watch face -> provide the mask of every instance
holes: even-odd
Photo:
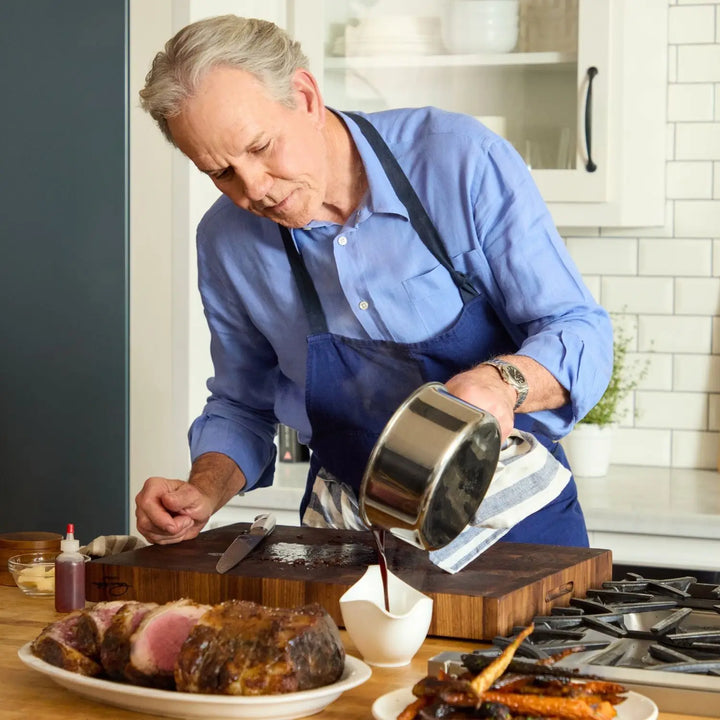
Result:
[[[526,382],[524,377],[520,371],[516,367],[511,365],[506,365],[505,369],[509,376],[512,380],[520,385],[525,386]]]

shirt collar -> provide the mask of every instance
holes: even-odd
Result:
[[[368,191],[365,197],[360,203],[354,219],[355,224],[361,222],[372,214],[377,213],[396,214],[409,220],[407,209],[398,197],[383,168],[381,162],[355,122],[342,112],[328,108],[339,117],[346,126],[357,148],[364,166],[368,183]],[[312,221],[307,227],[319,227],[328,223],[321,221]]]

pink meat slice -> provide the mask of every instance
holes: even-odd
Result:
[[[174,687],[174,670],[180,649],[192,629],[211,606],[197,603],[186,598],[160,606],[145,616],[131,638],[130,660],[126,675],[131,682],[156,687],[166,688]]]
[[[110,625],[105,632],[101,646],[100,655],[101,664],[109,677],[116,680],[125,680],[130,657],[131,639],[144,617],[158,607],[158,603],[148,602],[128,601],[113,617]]]

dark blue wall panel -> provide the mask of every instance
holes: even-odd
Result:
[[[63,531],[65,523],[74,522],[81,542],[102,534],[128,531],[127,246],[128,204],[127,175],[127,13],[126,0],[11,0],[0,4],[0,390],[0,531],[31,530]]]

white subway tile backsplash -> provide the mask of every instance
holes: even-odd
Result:
[[[672,467],[716,470],[717,456],[718,433],[685,431],[673,431],[672,438]]]
[[[675,159],[675,133],[676,123],[672,122],[667,123],[666,142],[666,152],[665,156],[667,161],[669,162]]]
[[[628,353],[628,361],[633,369],[641,370],[645,367],[645,374],[638,384],[638,389],[671,391],[673,387],[673,375],[674,355],[667,353],[649,352],[645,353]]]
[[[601,286],[602,305],[611,312],[650,313],[673,313],[673,278],[657,277],[635,277],[629,278],[613,276],[602,277]]]
[[[600,284],[601,280],[599,276],[582,276],[585,283],[593,297],[596,302],[600,303]]]
[[[720,430],[720,394],[709,394],[709,411],[708,428],[711,430],[716,431]]]
[[[668,41],[668,125],[663,149],[667,163],[665,226],[658,228],[618,228],[565,229],[562,234],[594,297],[612,313],[616,330],[622,328],[632,337],[628,359],[630,367],[641,368],[647,360],[646,373],[637,390],[624,399],[613,444],[612,463],[622,464],[715,469],[720,441],[720,0],[667,0],[669,8]]]
[[[675,204],[675,236],[693,238],[716,238],[720,233],[720,200],[677,200]]]
[[[705,240],[670,238],[644,238],[639,240],[639,258],[638,269],[640,275],[695,276],[708,276],[711,272],[712,246],[711,241]]]
[[[691,123],[677,123],[675,138],[675,160],[720,160],[720,123],[716,122],[711,123],[693,122]]]
[[[670,44],[710,43],[714,41],[714,8],[711,4],[686,7],[677,6],[669,8],[668,21],[668,40]]]
[[[698,355],[688,354],[686,355],[677,355],[674,362],[673,381],[673,390],[680,391],[711,393],[720,393],[720,356],[714,355]]]
[[[680,315],[716,315],[720,309],[720,278],[675,278],[675,314]]]
[[[716,317],[712,319],[712,343],[711,352],[714,354],[720,354],[720,318]]]
[[[569,251],[581,272],[587,274],[635,275],[638,269],[637,262],[637,241],[633,238],[596,238],[566,237],[566,243]]]
[[[663,466],[670,466],[672,435],[671,430],[667,429],[659,430],[632,428],[617,428],[614,434],[611,453],[611,462],[617,464]]]
[[[720,81],[720,46],[715,44],[708,44],[704,45],[684,45],[678,46],[677,63],[677,82],[713,82]]]
[[[715,90],[713,85],[709,83],[692,83],[688,84],[671,84],[668,88],[668,121],[708,121],[714,119],[714,98]]]
[[[646,352],[687,353],[706,354],[711,352],[711,345],[713,341],[713,319],[709,317],[662,315],[640,315],[638,322],[638,350]]]
[[[635,427],[646,428],[665,428],[695,430],[707,430],[708,398],[707,394],[699,392],[658,392],[637,390],[635,394],[636,415],[635,422]]]
[[[713,163],[709,161],[675,161],[667,163],[666,170],[666,183],[667,197],[675,199],[709,199],[713,197]]]

